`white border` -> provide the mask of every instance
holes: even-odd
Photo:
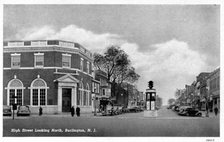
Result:
[[[221,12],[219,13],[224,13],[222,0],[167,0],[153,0],[155,1],[149,0],[121,0],[123,1],[115,0],[112,1],[106,0],[55,0],[2,0],[1,3],[0,8],[1,22],[0,31],[4,31],[3,30],[3,4],[221,4]],[[151,141],[155,142],[162,141],[170,141],[175,142],[173,141],[190,142],[206,142],[207,137],[143,137],[119,138],[113,138],[107,137],[101,138],[89,137],[91,138],[84,137],[86,138],[60,137],[56,137],[58,138],[52,137],[27,137],[23,138],[2,138],[3,141],[12,142],[17,141],[15,142],[34,141],[32,140],[39,141],[52,141],[52,140],[56,142],[67,141],[74,141],[74,139],[80,141],[93,141],[102,142],[109,141],[107,142],[122,140],[120,141],[124,141],[128,140],[129,142],[142,141]],[[223,66],[224,57],[223,53],[224,50],[222,49],[223,45],[223,35],[222,31],[224,30],[222,25],[224,25],[223,18],[223,14],[220,15],[221,24],[220,33],[221,31],[221,36],[220,43],[221,41],[220,50],[221,57],[220,55],[221,73],[221,85],[222,87],[224,83],[223,74],[224,73],[222,68]],[[213,139],[216,141],[214,142],[224,141],[223,136],[223,129],[224,131],[222,120],[223,122],[223,112],[220,116],[220,134],[220,138],[213,137],[209,137],[209,139]],[[0,39],[1,43],[3,43],[2,38],[3,40],[3,33],[1,32],[0,37],[1,35]],[[223,87],[220,90],[221,94],[224,94]],[[1,67],[3,67],[3,61],[1,60],[0,59]],[[221,110],[223,110],[223,103],[220,104]],[[222,95],[221,98],[221,102],[223,102],[224,98]],[[0,117],[2,117],[2,111],[0,111]],[[2,134],[2,126],[0,130],[1,136]],[[2,105],[0,105],[0,109],[2,110]],[[2,83],[2,78],[0,81],[1,85]],[[3,53],[2,48],[1,49],[1,53]],[[2,118],[1,120],[1,125],[2,123]]]

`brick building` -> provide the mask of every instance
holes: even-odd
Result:
[[[220,68],[217,69],[210,73],[210,74],[207,79],[208,88],[208,92],[210,104],[211,110],[214,110],[215,107],[219,107],[217,108],[220,109]]]
[[[111,84],[112,83],[108,82],[107,77],[107,73],[103,71],[99,70],[96,70],[94,71],[95,75],[95,80],[94,78],[93,82],[95,85],[99,85],[98,90],[97,88],[98,92],[94,91],[96,95],[95,96],[96,98],[95,103],[96,111],[100,111],[98,110],[103,109],[99,106],[106,108],[106,107],[111,100],[110,101],[111,97]]]
[[[199,74],[196,78],[197,85],[196,86],[196,90],[195,88],[196,93],[200,98],[200,100],[198,100],[198,108],[201,110],[206,110],[206,102],[208,98],[206,97],[208,97],[207,84],[207,77],[208,77],[210,73],[208,72],[203,72]]]
[[[81,112],[90,112],[92,109],[92,98],[91,94],[92,86],[92,66],[93,58],[92,53],[79,44],[76,43],[58,40],[37,40],[33,41],[5,41],[3,45],[3,89],[3,105],[11,105],[15,103],[19,105],[29,105],[32,113],[37,113],[40,106],[42,107],[44,113],[58,113],[70,111],[71,106],[78,106],[81,108]],[[18,97],[15,100],[13,97],[14,95]]]

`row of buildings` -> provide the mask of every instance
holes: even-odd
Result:
[[[176,103],[180,105],[190,105],[194,107],[198,108],[201,110],[208,110],[213,111],[216,106],[219,110],[220,108],[220,68],[218,68],[211,72],[203,72],[198,75],[193,83],[189,85],[185,85],[185,88],[183,89],[178,89],[176,93],[177,100]]]
[[[102,105],[107,105],[109,101],[113,101],[118,104],[128,105],[132,100],[136,103],[143,99],[137,95],[133,95],[128,91],[124,89],[123,93],[111,96],[111,83],[107,81],[107,73],[94,69],[93,60],[93,54],[81,45],[77,43],[59,40],[34,40],[30,41],[4,41],[3,46],[3,105],[10,105],[14,104],[21,105],[28,105],[30,108],[32,113],[37,113],[41,105],[45,113],[55,113],[69,112],[72,105],[75,107],[79,106],[82,112],[92,112],[97,109]],[[129,84],[128,87],[133,86]],[[124,97],[128,95],[127,99]],[[119,97],[120,94],[123,97]],[[143,97],[143,93],[141,93]]]

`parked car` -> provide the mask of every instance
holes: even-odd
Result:
[[[119,114],[123,113],[122,109],[123,111],[123,106],[119,105],[116,106],[115,104],[114,108],[115,114]]]
[[[123,113],[127,113],[130,112],[128,108],[124,107],[123,106],[122,111]]]
[[[179,106],[179,112],[182,112],[184,109],[189,108],[193,108],[190,106]]]
[[[186,116],[202,116],[202,113],[198,110],[194,108],[190,107],[188,107],[183,109],[177,114],[181,115]]]
[[[103,112],[102,110],[102,115],[105,116],[110,115],[114,115],[115,114],[114,109],[115,108],[111,105],[107,105],[105,110]]]
[[[12,114],[11,107],[6,105],[3,105],[3,116],[11,116]]]
[[[172,105],[167,106],[167,109],[172,109],[173,106],[176,106],[172,104]]]
[[[144,111],[145,110],[144,106],[140,106],[140,111]]]
[[[17,116],[29,116],[31,112],[29,108],[29,106],[20,106],[18,107]]]
[[[173,112],[174,111],[177,111],[178,113],[179,109],[179,106],[176,105],[172,107]]]
[[[127,109],[129,109],[129,112],[139,112],[140,111],[140,107],[136,106],[133,106]]]

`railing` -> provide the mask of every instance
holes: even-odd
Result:
[[[92,53],[84,48],[80,44],[66,41],[54,40],[38,40],[34,41],[12,41],[4,42],[3,45],[5,47],[27,47],[25,46],[34,47],[51,46],[57,46],[62,47],[75,49],[79,49],[80,52],[92,58]]]

